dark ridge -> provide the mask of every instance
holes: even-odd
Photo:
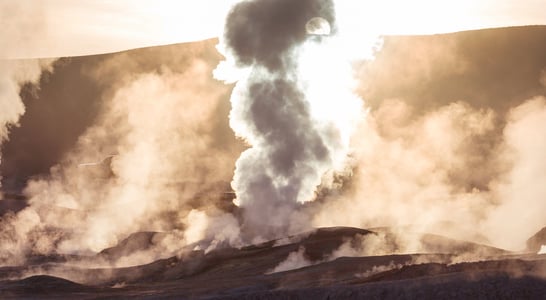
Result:
[[[437,277],[445,274],[462,273],[466,273],[470,277],[478,278],[492,274],[502,274],[508,277],[517,277],[522,274],[526,274],[537,277],[543,276],[543,271],[546,270],[546,260],[527,261],[516,259],[504,259],[502,260],[493,260],[487,261],[467,262],[455,264],[435,263],[430,263],[407,265],[397,268],[376,274],[362,280],[353,282],[354,284],[366,282],[385,281],[394,281],[414,279],[422,277]]]
[[[140,251],[145,251],[151,249],[165,237],[165,234],[157,232],[138,232],[130,235],[126,238],[113,247],[107,248],[103,250],[99,253],[99,257],[104,258],[108,260],[113,262],[121,258]]]
[[[465,241],[457,240],[434,234],[424,234],[420,240],[424,249],[427,249],[427,252],[436,253],[451,253],[455,254],[474,253],[479,253],[483,256],[497,256],[510,254],[511,252],[506,250],[490,246]]]
[[[536,291],[538,282],[544,284],[544,279],[536,279],[546,271],[546,260],[536,255],[519,258],[511,255],[484,258],[476,257],[480,261],[452,264],[460,258],[459,247],[488,255],[489,247],[457,241],[433,235],[427,247],[433,250],[440,246],[454,249],[456,253],[408,254],[331,258],[332,251],[343,243],[354,242],[359,246],[359,238],[376,233],[362,229],[347,227],[322,228],[284,239],[242,248],[220,248],[208,252],[187,250],[178,256],[160,260],[144,265],[122,268],[83,268],[71,263],[64,264],[60,263],[38,266],[43,273],[62,274],[93,287],[103,287],[98,295],[106,297],[151,297],[155,298],[186,297],[193,299],[204,297],[231,297],[245,299],[268,299],[273,296],[300,295],[309,292],[319,295],[345,297],[339,291],[354,290],[350,295],[376,295],[375,291],[390,298],[407,288],[412,298],[418,290],[412,286],[421,285],[435,296],[440,286],[448,289],[449,293],[458,293],[458,287],[464,289],[468,286],[472,290],[471,295],[479,290],[471,286],[475,282],[496,282],[501,280],[504,284],[500,299],[508,294],[520,298]],[[0,291],[17,291],[29,297],[57,285],[60,295],[67,297],[80,288],[84,296],[92,295],[85,286],[76,286],[72,283],[43,277],[28,279],[27,286],[35,280],[38,287],[33,290],[23,291],[24,284],[4,281],[0,285]],[[306,267],[275,273],[270,272],[292,253],[305,248],[304,257],[311,263]],[[120,249],[130,249],[141,242],[145,248],[157,232],[143,232],[132,235],[120,243]],[[21,266],[1,269],[13,278],[33,270]],[[456,299],[464,299],[462,295],[454,294]],[[525,278],[520,284],[516,281]],[[388,247],[389,240],[387,235],[386,242]]]
[[[5,292],[48,295],[70,292],[88,292],[93,291],[97,288],[76,283],[69,280],[57,277],[45,275],[37,275],[18,280],[0,282],[0,291]]]

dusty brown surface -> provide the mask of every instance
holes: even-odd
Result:
[[[32,266],[4,268],[0,269],[3,279],[0,286],[4,298],[68,298],[96,299],[113,297],[162,298],[221,298],[244,299],[294,298],[325,299],[329,297],[347,299],[365,297],[384,299],[395,299],[401,297],[413,299],[466,299],[470,298],[507,299],[517,298],[540,299],[546,290],[546,257],[538,255],[514,255],[489,247],[435,236],[433,241],[429,241],[429,251],[441,246],[457,250],[449,253],[406,254],[359,257],[341,257],[329,260],[331,252],[354,237],[376,233],[356,228],[339,227],[322,229],[293,238],[294,242],[278,246],[272,242],[236,249],[231,248],[214,250],[206,254],[202,251],[190,251],[180,256],[157,261],[146,265],[125,268],[103,269],[74,267],[79,258],[65,258],[67,262],[53,262],[53,258],[43,257]],[[302,268],[270,274],[271,270],[292,253],[303,247],[305,256],[312,265]],[[495,256],[478,258],[475,262],[452,263],[453,259],[468,249]],[[149,232],[132,236],[117,246],[129,251],[131,246],[150,236]],[[8,280],[17,276],[26,277],[18,280]],[[105,255],[112,250],[100,254]]]

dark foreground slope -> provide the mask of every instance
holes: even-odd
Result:
[[[39,265],[0,269],[5,278],[0,283],[0,291],[5,298],[90,298],[131,297],[155,299],[160,298],[189,298],[273,299],[284,298],[340,299],[365,298],[396,299],[402,297],[412,299],[458,299],[479,298],[510,299],[514,298],[541,299],[546,290],[546,256],[527,254],[514,255],[496,248],[429,235],[419,236],[423,246],[421,253],[405,254],[381,254],[374,256],[359,256],[357,252],[352,252],[352,256],[345,256],[337,250],[349,245],[355,249],[360,245],[366,245],[364,237],[379,236],[376,232],[353,228],[340,227],[320,229],[287,239],[249,246],[238,249],[232,248],[219,249],[208,252],[200,251],[186,251],[177,256],[140,266],[112,269],[85,267],[74,258],[67,259],[66,263],[49,263],[45,260]],[[456,262],[459,257],[476,253],[473,262]],[[457,249],[457,251],[437,253],[432,249]],[[386,243],[393,238],[387,233],[384,239]],[[283,263],[286,267],[283,271],[278,269]],[[26,277],[19,280],[12,280],[17,277]],[[131,243],[126,241],[121,247]]]

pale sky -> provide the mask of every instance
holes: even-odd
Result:
[[[103,53],[141,47],[206,39],[220,35],[225,15],[235,0],[0,0],[0,58],[54,57]],[[337,0],[339,6],[345,8],[342,16],[355,36],[374,34],[426,34],[495,27],[527,25],[546,25],[546,0],[459,0],[455,1],[407,0]]]

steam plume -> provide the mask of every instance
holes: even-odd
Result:
[[[20,89],[26,83],[31,83],[36,84],[39,80],[43,69],[51,71],[51,65],[54,60],[26,60],[14,61],[0,60],[0,151],[2,143],[9,138],[9,130],[11,126],[17,126],[19,119],[25,112],[25,107],[20,95]],[[0,220],[0,234],[2,241],[0,248],[0,263],[3,264],[7,261],[11,263],[18,263],[11,258],[19,255],[21,251],[20,246],[31,234],[30,229],[36,225],[37,221],[37,216],[31,213],[21,214],[23,222],[23,226],[18,226],[19,222],[11,222],[16,217],[9,215]],[[2,192],[0,194],[0,201],[3,197]],[[38,247],[42,246],[37,242]],[[0,164],[1,162],[1,153],[0,155]]]
[[[220,65],[215,74],[217,78],[229,80],[229,74],[241,74],[231,97],[230,125],[238,137],[244,139],[251,147],[241,154],[237,162],[232,185],[237,195],[236,201],[244,208],[244,228],[250,236],[269,238],[288,231],[300,230],[307,225],[294,215],[300,203],[313,200],[315,190],[320,183],[327,184],[325,174],[342,168],[347,152],[348,139],[353,123],[360,111],[360,101],[346,91],[347,81],[334,81],[327,77],[344,65],[333,52],[335,48],[335,37],[327,35],[336,32],[334,5],[330,0],[279,1],[259,0],[241,2],[233,8],[227,17],[222,45],[227,61]],[[341,71],[334,76],[343,77],[347,72]]]
[[[159,74],[140,65],[131,70],[131,57],[117,55],[90,71],[98,79],[102,77],[111,88],[105,92],[102,112],[95,123],[80,138],[76,146],[65,158],[64,167],[56,166],[47,179],[30,181],[26,190],[35,208],[46,205],[63,207],[85,212],[86,216],[70,224],[79,233],[58,243],[58,250],[63,253],[97,252],[118,242],[132,233],[140,231],[177,231],[183,228],[188,232],[181,234],[189,243],[202,239],[207,216],[203,211],[193,209],[200,206],[196,199],[197,193],[212,188],[223,179],[222,163],[231,161],[229,151],[214,149],[212,136],[217,126],[212,118],[224,88],[201,90],[202,86],[208,84],[209,66],[201,59],[189,64],[175,59],[170,68],[165,65]],[[96,168],[79,167],[78,163],[96,160],[113,153],[117,154],[111,160],[111,177]],[[49,211],[50,220],[55,220],[61,217],[54,211]],[[172,110],[183,106],[187,110]],[[205,156],[200,160],[195,159],[199,155]],[[187,86],[190,77],[193,85]],[[181,70],[174,69],[182,65]],[[156,257],[148,256],[150,260]]]
[[[378,110],[371,113],[361,126],[354,140],[354,156],[357,164],[351,184],[345,195],[334,201],[324,202],[324,206],[315,216],[315,226],[347,225],[360,227],[412,225],[418,232],[432,232],[461,239],[484,243],[511,250],[523,250],[526,238],[544,226],[545,215],[544,198],[546,194],[543,186],[544,178],[544,141],[538,137],[544,135],[545,121],[545,97],[535,97],[512,109],[506,116],[500,115],[491,109],[477,109],[463,102],[453,103],[419,116],[412,111],[413,107],[399,100],[384,101]],[[498,119],[506,119],[506,125],[499,125]]]
[[[210,43],[207,47],[190,46],[181,52],[179,47],[165,47],[157,57],[146,50],[110,55],[84,70],[86,77],[101,87],[100,110],[97,117],[57,165],[52,167],[49,174],[29,179],[24,193],[29,199],[30,206],[15,214],[11,213],[1,219],[0,234],[2,238],[0,263],[21,264],[27,257],[55,253],[90,254],[114,246],[135,232],[163,232],[150,249],[105,262],[112,265],[130,265],[148,262],[179,251],[184,245],[205,239],[213,242],[211,248],[225,242],[235,244],[238,236],[238,225],[236,220],[225,212],[220,198],[225,189],[221,183],[229,180],[236,156],[240,153],[241,145],[236,143],[227,125],[228,106],[223,104],[227,98],[228,87],[210,78],[212,69],[220,58]],[[81,164],[99,160],[116,153],[103,164]],[[227,118],[217,118],[217,113]]]

